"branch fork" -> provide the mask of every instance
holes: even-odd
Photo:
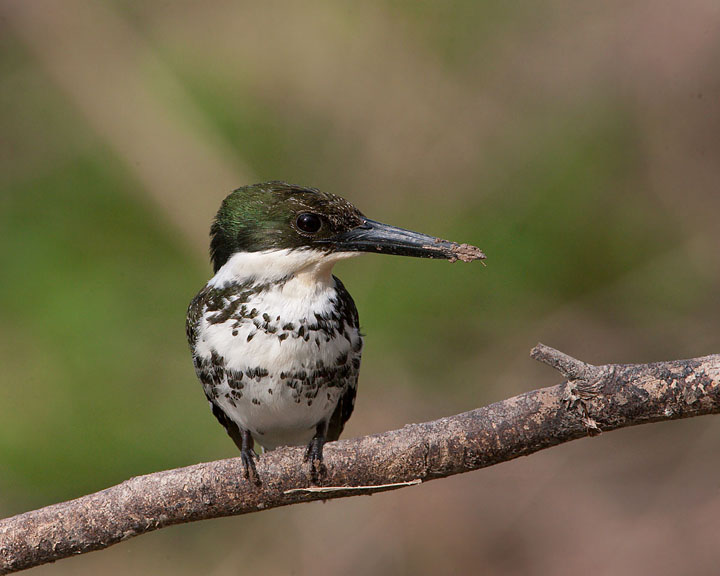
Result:
[[[576,411],[585,427],[589,436],[597,436],[602,432],[596,420],[591,417],[588,403],[600,393],[603,379],[606,373],[610,377],[614,371],[611,365],[606,369],[584,362],[546,345],[540,343],[531,350],[531,357],[559,371],[567,380],[563,400],[567,411]]]

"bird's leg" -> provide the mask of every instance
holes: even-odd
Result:
[[[308,445],[305,453],[304,462],[310,462],[310,469],[311,479],[313,483],[318,483],[319,479],[326,474],[327,470],[323,462],[323,449],[326,439],[328,423],[324,421],[318,424],[316,428],[316,433]]]
[[[257,485],[262,484],[256,469],[255,462],[256,455],[254,451],[254,440],[250,431],[242,429],[241,432],[242,441],[241,450],[241,459],[243,466],[245,479],[250,481]]]

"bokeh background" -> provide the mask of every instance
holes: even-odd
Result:
[[[357,302],[367,337],[358,403],[345,436],[365,435],[451,414],[560,381],[555,373],[527,357],[538,340],[594,363],[651,361],[720,353],[720,4],[717,0],[501,1],[372,0],[365,2],[114,1],[110,2],[0,0],[0,514],[9,515],[107,487],[134,475],[236,455],[234,446],[211,415],[195,377],[183,335],[186,304],[210,276],[207,251],[209,223],[225,193],[243,184],[277,178],[342,194],[375,219],[478,245],[488,253],[488,267],[368,255],[336,267]],[[707,417],[620,431],[566,445],[490,469],[388,494],[296,507],[166,529],[100,552],[35,569],[33,574],[465,574],[710,574],[720,565],[720,419]]]

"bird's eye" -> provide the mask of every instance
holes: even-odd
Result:
[[[311,213],[302,213],[297,217],[296,224],[297,228],[304,233],[313,234],[318,232],[322,225],[322,220],[318,215]]]

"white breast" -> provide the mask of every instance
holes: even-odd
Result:
[[[272,284],[244,299],[246,310],[257,310],[255,317],[234,315],[219,323],[213,311],[204,310],[198,328],[198,335],[194,354],[208,361],[214,356],[223,360],[226,373],[215,388],[213,401],[242,428],[249,430],[261,445],[269,449],[282,445],[308,443],[314,434],[316,425],[331,416],[341,395],[349,385],[355,385],[359,363],[362,341],[357,328],[346,324],[341,332],[308,329],[317,323],[317,316],[328,317],[333,311],[337,296],[335,281],[329,273],[322,277],[296,274],[282,284]],[[352,377],[341,379],[343,386],[325,385],[331,379],[318,377],[319,386],[313,388],[309,375],[329,367],[335,367],[339,358],[348,364]],[[214,287],[223,287],[225,266],[209,284]],[[241,388],[232,387],[227,374],[240,374]],[[297,374],[307,376],[306,384],[298,385]],[[227,300],[228,307],[240,296],[230,295]],[[256,273],[250,265],[244,270]],[[264,285],[262,281],[258,278],[257,285]],[[237,271],[237,260],[232,267]]]

